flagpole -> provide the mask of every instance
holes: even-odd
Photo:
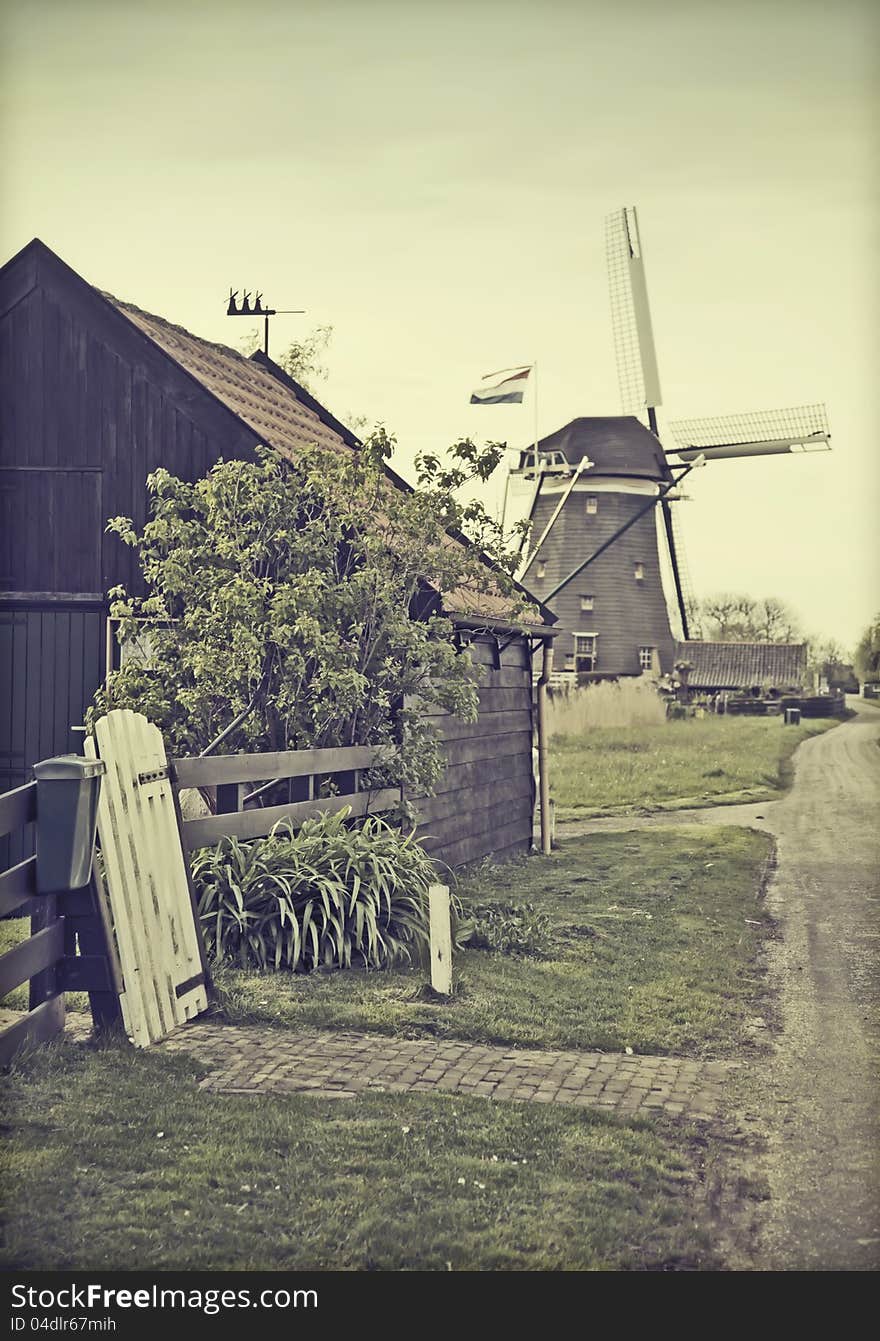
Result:
[[[538,472],[538,395],[537,372],[537,361],[529,365],[534,375],[534,435],[535,469]],[[510,470],[508,466],[506,477],[501,518],[501,530],[503,534],[507,511]]]

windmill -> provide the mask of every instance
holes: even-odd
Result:
[[[636,208],[626,206],[606,218],[606,245],[614,343],[623,415],[578,419],[521,452],[518,466],[510,471],[531,488],[529,549],[518,576],[557,615],[562,632],[560,669],[598,677],[672,669],[676,650],[663,583],[664,568],[671,575],[683,638],[690,639],[692,602],[674,505],[681,497],[677,484],[694,468],[712,460],[829,449],[830,435],[824,405],[812,405],[724,417],[682,420],[669,424],[674,445],[664,449],[659,433],[656,412],[662,401]]]

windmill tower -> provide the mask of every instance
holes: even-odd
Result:
[[[657,410],[662,402],[636,209],[627,206],[606,218],[606,239],[613,331],[623,416],[578,419],[521,452],[511,476],[531,488],[531,532],[520,578],[559,618],[557,669],[585,679],[672,670],[677,649],[669,607],[685,641],[699,631],[691,627],[692,602],[674,505],[681,497],[677,485],[694,467],[716,459],[827,449],[831,438],[823,405],[816,405],[718,418],[678,421],[669,426],[675,445],[665,450],[659,436]]]

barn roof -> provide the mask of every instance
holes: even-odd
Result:
[[[805,683],[807,674],[807,643],[748,643],[688,641],[676,643],[676,661],[689,661],[693,667],[687,679],[690,687],[705,689],[747,690],[758,686],[777,689],[800,688]]]
[[[195,336],[183,328],[104,292],[101,296],[182,367],[251,430],[261,442],[292,458],[302,448],[312,443],[338,450],[358,448],[360,440],[278,365],[260,351],[248,358],[229,347]],[[444,609],[453,616],[486,621],[490,625],[509,625],[510,601],[498,591],[442,592]],[[536,632],[555,622],[556,617],[523,587],[517,586],[537,608],[537,618],[515,621]],[[386,465],[386,474],[396,487],[408,490],[412,487]],[[469,544],[462,536],[453,538]]]
[[[16,274],[24,293],[37,282],[37,274],[52,274],[54,284],[77,294],[88,303],[96,302],[148,340],[201,388],[214,404],[219,404],[252,439],[291,457],[304,446],[314,443],[327,448],[356,449],[360,440],[290,376],[261,352],[249,358],[226,346],[197,337],[185,329],[93,287],[40,240],[35,238],[1,268],[5,278]],[[443,592],[443,606],[452,617],[510,628],[521,625],[536,633],[557,622],[554,615],[521,586],[520,590],[536,609],[531,618],[511,620],[511,602],[499,592]],[[395,486],[409,490],[411,486],[386,465],[386,475]],[[450,531],[451,542],[471,543]]]
[[[636,416],[612,416],[608,417],[580,417],[538,442],[538,453],[561,451],[570,465],[575,466],[586,456],[594,463],[593,474],[610,473],[626,477],[666,480],[671,478],[668,465],[658,439]]]
[[[258,361],[223,345],[207,341],[164,319],[105,293],[101,295],[251,428],[261,441],[290,456],[310,442],[326,447],[355,446],[358,440],[327,412],[319,413],[319,406],[311,396],[306,404],[303,389],[290,378],[283,382],[268,369],[275,366],[262,355]]]

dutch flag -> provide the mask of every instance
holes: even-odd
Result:
[[[473,391],[470,398],[470,404],[522,403],[524,395],[526,382],[532,369],[532,365],[525,367],[504,370],[485,376],[480,387]]]

